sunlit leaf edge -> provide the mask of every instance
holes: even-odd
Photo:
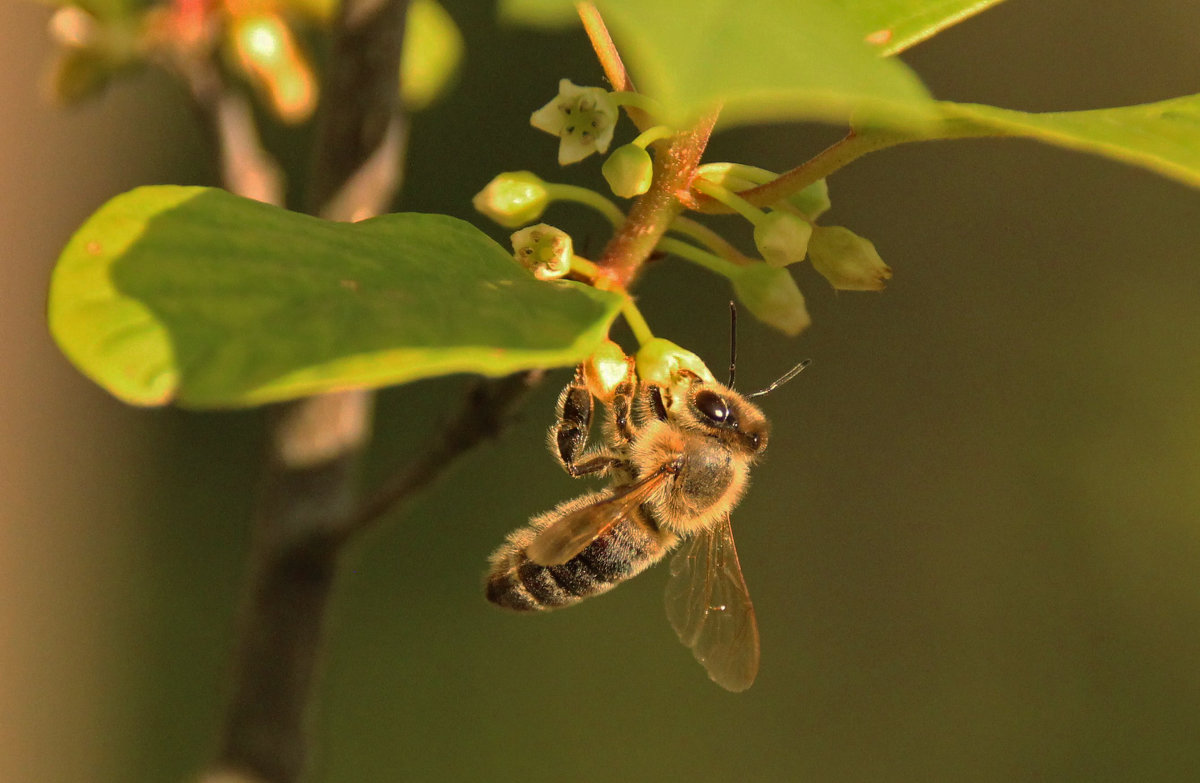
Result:
[[[525,350],[510,346],[466,345],[449,348],[400,347],[347,355],[298,369],[234,393],[181,383],[169,335],[146,304],[119,292],[108,275],[111,267],[142,235],[149,220],[205,193],[221,193],[226,199],[243,201],[257,209],[275,209],[212,189],[175,186],[147,186],[116,196],[93,214],[68,242],[52,275],[47,308],[50,331],[65,355],[83,374],[121,400],[134,405],[153,406],[175,402],[185,407],[208,408],[244,407],[348,388],[373,388],[453,373],[474,373],[497,376],[523,370],[567,366],[582,360],[603,340],[620,307],[620,297],[578,283],[558,282],[555,287],[571,289],[600,306],[599,314],[565,346]],[[105,343],[127,341],[124,350],[135,354],[134,366],[120,365],[104,357]],[[298,221],[316,221],[312,217],[287,213]]]

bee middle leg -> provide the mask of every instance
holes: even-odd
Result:
[[[608,408],[614,439],[618,448],[628,447],[636,437],[636,427],[633,415],[633,410],[638,391],[636,376],[630,359],[630,367],[625,379],[614,387],[612,398],[608,404]]]

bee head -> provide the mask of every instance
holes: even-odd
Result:
[[[740,394],[719,384],[699,382],[692,385],[687,396],[687,408],[692,417],[707,434],[728,444],[731,448],[756,456],[765,451],[768,439],[769,425],[761,410]]]

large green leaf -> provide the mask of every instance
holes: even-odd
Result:
[[[662,103],[661,121],[683,127],[721,103],[721,125],[761,121],[813,119],[845,123],[853,113],[860,121],[905,126],[921,122],[929,116],[933,103],[917,77],[900,62],[879,57],[879,49],[865,41],[864,16],[853,7],[884,8],[869,19],[887,19],[895,0],[866,0],[850,5],[818,0],[596,0],[638,89]],[[504,12],[517,20],[545,21],[563,11],[563,3],[552,0],[508,0]]]
[[[1196,187],[1200,187],[1200,94],[1153,103],[1099,110],[1041,113],[1029,113],[982,105],[946,103],[940,104],[950,121],[936,137],[945,138],[984,135],[1021,136],[1076,150],[1097,154],[1144,167]]]
[[[524,369],[569,365],[586,356],[603,338],[621,303],[615,295],[572,283],[539,283],[516,265],[506,251],[470,224],[444,215],[393,214],[354,224],[329,222],[240,198],[212,188],[143,187],[114,198],[93,215],[68,243],[53,274],[49,303],[50,328],[63,351],[83,372],[123,401],[146,406],[175,401],[193,407],[245,406],[340,389],[383,386],[441,374],[465,372],[499,375]]]
[[[894,54],[931,37],[945,29],[997,4],[1003,0],[851,0],[835,4],[861,38],[869,40],[883,55]],[[506,18],[535,26],[554,27],[564,26],[578,19],[574,0],[501,0],[502,15]],[[677,12],[686,13],[691,4],[685,0],[680,0],[675,7]]]

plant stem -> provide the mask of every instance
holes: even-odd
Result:
[[[337,572],[342,528],[357,504],[357,475],[371,430],[373,395],[362,390],[315,397],[276,407],[269,418],[270,444],[264,488],[256,520],[248,587],[233,658],[230,696],[215,761],[207,779],[215,782],[227,770],[271,783],[294,783],[302,777],[307,762],[309,709],[316,687],[328,605]],[[407,6],[405,0],[344,0],[335,26],[333,51],[322,95],[322,117],[308,202],[309,211],[332,219],[357,220],[385,210],[397,187],[404,136],[399,101],[399,57]]]
[[[625,215],[615,203],[593,190],[579,186],[566,184],[546,183],[546,192],[550,199],[572,201],[591,207],[602,214],[615,228],[620,226],[625,219]]]
[[[650,189],[635,201],[625,220],[605,248],[597,263],[607,269],[617,282],[628,288],[670,225],[683,212],[683,205],[679,198],[680,194],[686,194],[711,133],[718,114],[713,113],[701,120],[694,128],[674,136],[655,154],[653,179]]]
[[[598,59],[613,90],[618,91],[632,91],[634,88],[605,24],[596,6],[590,2],[577,2],[576,9]]]
[[[892,130],[867,129],[860,131],[853,131],[803,164],[756,188],[739,192],[739,196],[756,207],[768,206],[796,193],[868,153],[907,142],[921,140],[921,137]],[[708,197],[699,200],[695,208],[699,211],[710,213],[730,212],[734,210]]]
[[[677,216],[669,227],[669,231],[676,232],[690,237],[705,245],[713,252],[730,262],[739,265],[749,264],[750,260],[733,245],[716,232],[703,224],[683,216]]]
[[[756,225],[764,218],[764,212],[739,195],[720,185],[698,177],[692,182],[692,188],[708,197],[716,200]]]
[[[528,393],[542,379],[543,371],[531,371],[494,379],[474,381],[469,387],[459,410],[440,430],[422,455],[380,487],[347,518],[336,534],[336,542],[341,543],[370,528],[386,513],[393,512],[398,506],[428,485],[459,456],[484,441],[498,436]]]
[[[647,322],[632,298],[626,292],[621,312],[639,344],[639,346],[644,345],[655,338]]]
[[[641,133],[630,143],[643,149],[652,143],[659,140],[673,135],[674,131],[666,126],[660,125],[651,128]]]
[[[662,238],[659,243],[659,250],[677,255],[715,273],[732,280],[740,274],[741,267],[712,254],[681,241],[670,238]]]
[[[597,57],[613,90],[617,92],[634,92],[635,88],[626,70],[604,22],[596,6],[590,2],[577,2],[576,9]],[[626,112],[639,131],[644,131],[655,124],[654,119],[644,110],[635,106],[626,105]]]

